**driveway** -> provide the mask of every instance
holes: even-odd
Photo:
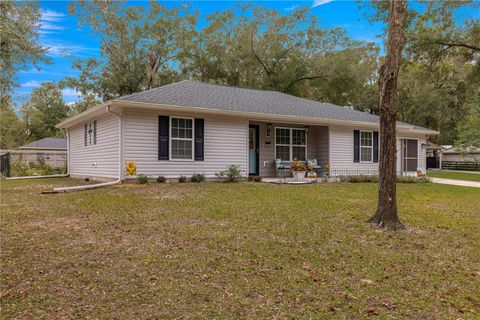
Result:
[[[440,178],[431,178],[433,183],[446,184],[450,185],[463,186],[480,188],[480,182],[471,181],[461,180],[448,179]]]

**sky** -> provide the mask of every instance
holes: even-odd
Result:
[[[60,81],[68,75],[73,76],[79,73],[71,67],[73,59],[93,57],[100,57],[100,40],[88,26],[79,26],[76,16],[69,15],[67,11],[68,1],[40,1],[41,15],[40,35],[39,39],[41,44],[48,49],[47,55],[51,60],[51,65],[40,64],[41,70],[34,68],[19,72],[18,79],[20,86],[15,90],[14,98],[19,104],[27,100],[30,93],[44,81]],[[373,25],[366,21],[364,15],[365,11],[360,9],[357,1],[330,0],[282,1],[249,1],[253,3],[275,9],[285,14],[291,13],[297,6],[308,6],[313,14],[319,17],[319,24],[325,27],[341,27],[346,30],[349,36],[354,39],[372,42],[382,45],[382,40],[377,36],[383,32],[383,27],[380,23]],[[206,15],[219,10],[237,6],[242,1],[209,1],[191,0],[189,1],[160,1],[168,7],[178,6],[183,3],[187,3],[200,12],[200,28]],[[66,102],[72,102],[80,99],[73,90],[66,88],[63,93]],[[149,2],[141,1],[131,1],[130,4],[146,6]]]

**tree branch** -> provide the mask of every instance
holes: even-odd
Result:
[[[447,48],[457,47],[461,47],[480,52],[480,47],[478,46],[473,45],[465,43],[459,42],[451,42],[439,40],[435,40],[434,43],[445,46],[447,46]]]
[[[257,61],[259,62],[268,76],[270,76],[271,72],[270,71],[264,63],[258,56],[255,51],[254,46],[254,28],[252,28],[251,35],[251,49],[252,53]]]
[[[329,76],[323,75],[320,75],[316,76],[306,76],[298,78],[295,79],[291,81],[283,91],[285,93],[295,84],[301,81],[309,80],[324,79],[330,78]]]

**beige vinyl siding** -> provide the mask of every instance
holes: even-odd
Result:
[[[354,139],[353,135],[355,130],[374,131],[378,131],[378,129],[372,129],[361,127],[331,125],[329,132],[330,159],[331,173],[333,175],[345,175],[368,174],[378,174],[378,163],[366,163],[354,162]]]
[[[69,171],[72,176],[89,177],[118,178],[119,136],[118,137],[119,127],[119,119],[113,116],[110,115],[89,121],[90,123],[97,119],[97,143],[85,146],[84,143],[84,123],[70,129],[70,166]]]
[[[215,178],[215,174],[233,164],[237,165],[241,168],[242,174],[247,175],[247,145],[248,123],[246,118],[210,116],[196,116],[204,119],[204,161],[180,160],[158,160],[158,117],[162,115],[167,116],[196,117],[192,114],[159,112],[151,110],[139,110],[127,109],[124,113],[124,143],[125,161],[135,161],[137,168],[137,173],[145,174],[151,177],[164,176],[168,178],[177,178],[182,175],[189,177],[194,173],[203,173],[209,178]]]
[[[324,166],[329,163],[329,127],[325,126],[317,126],[315,128],[316,150],[316,157],[318,164]]]

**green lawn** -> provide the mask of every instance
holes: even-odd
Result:
[[[475,181],[480,182],[480,172],[478,173],[473,173],[449,171],[428,171],[426,176],[432,177],[450,179],[460,180]]]
[[[253,183],[225,184],[221,183],[126,185],[97,190],[40,196],[39,191],[58,185],[71,185],[79,182],[69,179],[45,179],[33,181],[1,181],[1,295],[2,319],[257,319],[360,319],[364,318],[393,319],[478,319],[480,315],[480,189],[433,184],[398,184],[399,212],[408,230],[400,232],[381,232],[363,222],[375,211],[377,185],[373,184],[333,184],[293,186]]]

